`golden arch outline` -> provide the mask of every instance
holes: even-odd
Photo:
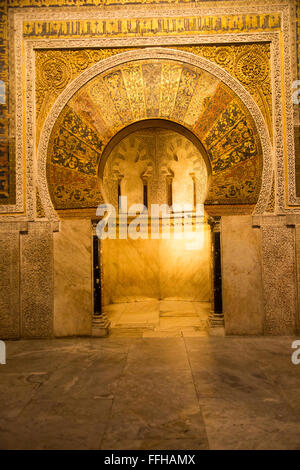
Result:
[[[115,67],[133,61],[147,59],[166,59],[175,60],[187,64],[198,67],[212,74],[222,81],[234,92],[247,108],[257,127],[258,133],[262,147],[263,155],[262,183],[254,214],[260,214],[264,212],[267,206],[272,186],[273,160],[273,155],[272,148],[266,124],[259,108],[251,96],[237,80],[219,66],[206,59],[196,56],[191,53],[160,47],[153,47],[121,53],[117,55],[103,60],[88,69],[70,83],[57,99],[47,117],[42,130],[37,156],[38,162],[37,180],[41,201],[45,211],[46,217],[50,220],[57,221],[58,217],[50,197],[46,173],[47,156],[47,152],[50,136],[54,125],[60,113],[66,104],[79,89],[94,77]]]

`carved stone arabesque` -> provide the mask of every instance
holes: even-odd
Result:
[[[20,299],[19,294],[20,260],[20,252],[19,229],[18,224],[13,223],[9,224],[0,224],[0,261],[1,265],[0,286],[0,339],[15,339],[19,337],[20,333],[20,326],[19,303]]]
[[[21,337],[51,337],[53,334],[53,228],[49,222],[46,221],[36,222],[29,223],[28,232],[21,235]]]
[[[262,271],[264,298],[264,309],[265,313],[264,326],[264,333],[268,335],[291,335],[295,333],[296,323],[296,318],[295,314],[297,307],[296,299],[297,293],[296,289],[295,242],[295,229],[278,223],[267,225],[263,224],[261,228],[262,236]]]

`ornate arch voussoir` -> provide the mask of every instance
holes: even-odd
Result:
[[[244,87],[233,77],[219,66],[212,62],[188,52],[159,47],[155,47],[121,53],[109,58],[103,60],[86,70],[69,84],[57,99],[48,116],[42,129],[38,151],[38,185],[41,200],[47,217],[52,220],[57,220],[57,215],[51,200],[49,192],[46,173],[47,157],[47,152],[50,136],[55,123],[64,107],[76,92],[85,84],[96,76],[116,66],[133,61],[147,59],[166,59],[173,60],[200,68],[210,73],[226,84],[237,96],[241,100],[248,110],[256,125],[262,148],[263,154],[262,185],[254,213],[259,214],[264,213],[267,207],[272,187],[272,171],[273,167],[272,154],[272,148],[266,124],[261,112],[258,106]]]

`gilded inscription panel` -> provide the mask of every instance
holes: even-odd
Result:
[[[258,15],[250,14],[217,15],[185,16],[177,16],[169,18],[150,18],[146,17],[142,18],[80,20],[32,21],[27,21],[23,23],[23,38],[67,38],[100,37],[134,37],[138,36],[147,37],[174,35],[201,34],[220,34],[236,33],[278,31],[281,27],[281,15],[277,13],[272,14],[262,14]]]

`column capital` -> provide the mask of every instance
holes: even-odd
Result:
[[[212,232],[220,232],[221,230],[221,216],[209,216],[208,219],[208,224],[210,225]]]

